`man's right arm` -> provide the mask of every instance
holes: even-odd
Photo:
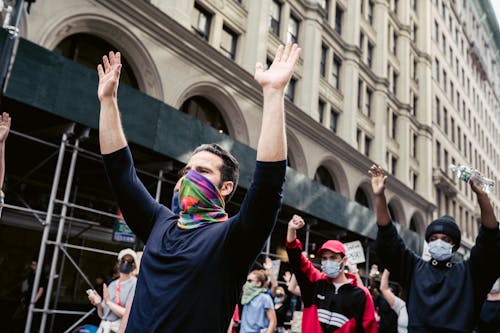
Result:
[[[384,264],[391,273],[394,279],[406,287],[415,262],[417,258],[415,254],[407,248],[397,231],[391,220],[387,205],[385,194],[385,184],[387,177],[381,167],[373,165],[368,172],[371,177],[372,188],[375,199],[375,211],[377,219],[378,230],[376,242],[376,249],[378,257],[382,260]]]
[[[98,65],[99,84],[98,89],[98,97],[101,105],[99,127],[100,148],[108,177],[117,200],[126,222],[141,239],[146,242],[152,227],[153,219],[159,205],[153,199],[137,176],[130,151],[127,146],[127,142],[122,127],[117,99],[117,95],[121,66],[120,53],[109,52],[109,56],[103,56],[103,65]]]

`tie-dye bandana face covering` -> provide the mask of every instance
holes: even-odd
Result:
[[[194,170],[190,170],[182,181],[179,193],[179,202],[181,210],[179,220],[177,224],[180,228],[187,229],[192,229],[201,227],[213,223],[223,222],[227,220],[228,216],[224,208],[224,201],[218,189],[214,186],[210,180]]]

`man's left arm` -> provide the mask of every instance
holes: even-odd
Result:
[[[488,194],[475,185],[472,178],[470,184],[472,190],[476,193],[478,203],[481,213],[481,226],[474,246],[471,250],[470,260],[471,272],[475,290],[477,290],[476,297],[478,297],[477,302],[481,302],[486,295],[497,278],[500,274],[500,266],[492,263],[498,263],[500,260],[500,232],[498,223],[494,214],[493,208],[489,199]]]
[[[231,241],[247,250],[255,255],[256,246],[260,250],[273,228],[281,205],[282,192],[286,169],[286,155],[287,149],[285,127],[284,96],[285,88],[292,75],[301,50],[295,45],[287,44],[286,47],[279,46],[275,58],[269,69],[265,71],[261,62],[256,65],[255,79],[263,89],[263,112],[261,130],[257,150],[257,161],[253,179],[246,196],[240,208],[239,216],[233,222],[231,233],[235,236]],[[247,238],[252,235],[252,239]]]

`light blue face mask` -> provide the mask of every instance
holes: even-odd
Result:
[[[452,249],[453,247],[452,245],[440,239],[436,239],[438,240],[431,241],[429,244],[429,253],[433,259],[437,260],[438,261],[445,261],[451,258],[453,255]]]
[[[326,276],[332,279],[338,277],[341,271],[341,265],[339,262],[328,260],[323,260],[321,263],[321,267],[322,271],[326,274]]]

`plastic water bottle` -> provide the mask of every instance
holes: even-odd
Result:
[[[495,186],[495,181],[491,179],[487,178],[483,176],[477,171],[467,166],[461,165],[456,165],[450,164],[450,168],[455,175],[461,180],[468,183],[472,177],[476,177],[473,180],[475,185],[481,188],[483,192],[490,193]]]

